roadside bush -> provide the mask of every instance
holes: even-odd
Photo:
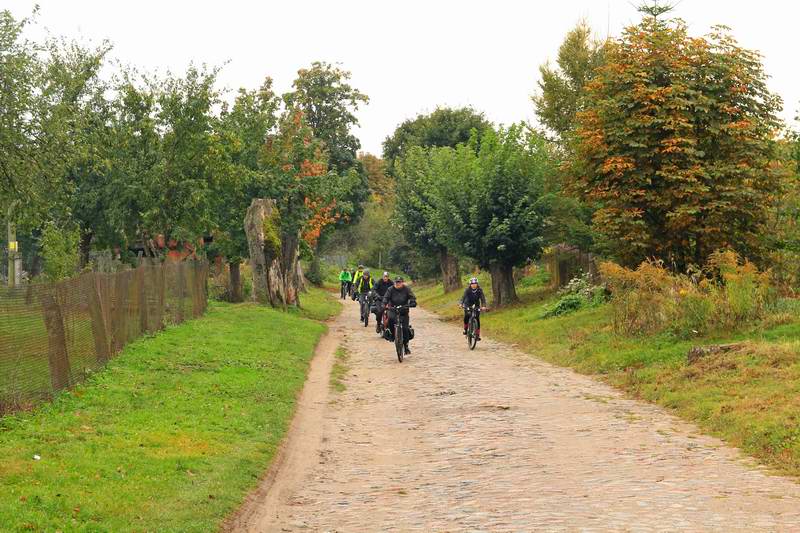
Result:
[[[587,273],[572,279],[557,293],[561,297],[551,306],[545,309],[542,318],[549,318],[557,316],[562,316],[573,312],[585,307],[592,307],[600,304],[606,301],[606,287],[601,285],[595,285],[592,283],[591,276]]]
[[[775,291],[770,287],[769,272],[760,272],[753,263],[742,259],[734,252],[727,250],[713,253],[704,271],[687,275],[670,273],[660,261],[645,261],[634,271],[609,262],[601,264],[600,271],[612,294],[615,332],[627,335],[638,335],[667,331],[682,338],[703,334],[716,329],[735,329],[764,319],[769,311],[770,303],[775,301]]]

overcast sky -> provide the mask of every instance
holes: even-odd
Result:
[[[75,0],[1,0],[0,8],[8,7],[18,17],[27,16],[37,2],[41,9],[35,34],[44,31],[90,41],[111,40],[116,58],[146,70],[182,72],[189,63],[226,64],[219,78],[224,88],[257,87],[265,76],[272,76],[279,92],[287,91],[298,69],[316,60],[338,62],[353,73],[352,83],[372,99],[359,113],[361,126],[357,133],[365,151],[380,153],[382,140],[403,120],[442,105],[471,105],[499,124],[535,119],[530,97],[537,85],[539,64],[553,58],[566,32],[584,17],[601,37],[620,34],[620,29],[640,19],[629,0],[487,1],[285,0],[281,1]],[[761,51],[772,89],[783,97],[785,119],[794,121],[800,100],[800,71],[796,45],[800,3],[775,0],[683,0],[674,13],[688,22],[692,33],[703,34],[714,24],[726,24],[743,46]]]

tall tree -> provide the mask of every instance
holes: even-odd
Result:
[[[421,172],[405,170],[400,183],[401,172],[397,165],[413,147],[453,147],[469,141],[473,130],[480,139],[483,133],[492,127],[483,114],[467,107],[457,109],[439,108],[429,115],[419,115],[415,119],[405,121],[383,142],[383,153],[387,166],[387,174],[398,177],[398,200],[396,204],[397,218],[408,242],[419,249],[423,255],[436,257],[439,263],[445,292],[456,290],[462,286],[459,271],[459,262],[457,256],[450,252],[445,245],[437,240],[429,218],[431,200],[423,188],[417,187],[417,181],[425,179]]]
[[[546,177],[556,170],[551,148],[542,135],[522,125],[516,125],[496,132],[488,130],[479,141],[475,136],[470,143],[453,149],[446,148],[432,149],[429,154],[429,178],[432,186],[433,216],[438,235],[449,247],[464,256],[472,258],[481,268],[489,270],[492,278],[493,304],[500,307],[517,300],[513,276],[513,269],[539,257],[544,246],[549,204],[543,189]]]
[[[473,129],[477,131],[479,137],[488,129],[492,128],[491,123],[480,113],[469,107],[457,108],[440,107],[428,115],[419,115],[413,119],[406,120],[396,128],[392,135],[386,138],[383,144],[383,157],[387,165],[387,171],[390,175],[394,175],[394,165],[396,160],[402,157],[412,146],[431,147],[454,147],[469,140]]]
[[[316,61],[307,69],[300,69],[293,85],[293,91],[284,95],[284,101],[288,108],[296,108],[303,112],[306,124],[310,127],[316,137],[325,143],[325,147],[329,154],[330,168],[338,172],[345,172],[357,164],[357,152],[360,148],[360,143],[351,130],[359,124],[355,113],[360,106],[369,102],[369,97],[350,85],[351,73],[329,63]]]
[[[314,137],[312,130],[305,122],[303,112],[298,109],[287,109],[279,122],[278,131],[268,137],[262,155],[262,163],[265,169],[265,197],[274,198],[280,215],[281,265],[284,287],[298,287],[300,280],[296,279],[300,239],[308,230],[310,222],[322,224],[315,215],[329,206],[324,202],[327,182],[331,176],[328,171],[327,157],[323,149],[323,143]],[[293,300],[285,303],[300,305],[297,289],[287,290],[287,296]]]
[[[314,134],[324,145],[330,170],[334,171],[328,183],[327,201],[319,200],[322,211],[318,212],[319,221],[326,220],[325,224],[320,225],[318,235],[316,230],[308,234],[313,242],[313,256],[308,278],[318,284],[322,282],[320,257],[331,233],[336,227],[357,221],[363,214],[363,204],[370,198],[366,174],[357,158],[360,142],[351,130],[358,125],[356,113],[360,106],[369,103],[368,97],[350,84],[351,73],[327,62],[313,62],[310,68],[299,70],[291,92],[284,95],[284,101],[288,108],[302,111],[305,122]]]
[[[158,116],[159,127],[163,130],[163,166],[156,182],[149,184],[150,204],[144,214],[144,221],[151,235],[163,232],[177,241],[195,242],[213,228],[213,193],[221,159],[220,149],[213,133],[214,121],[214,107],[220,104],[220,96],[215,86],[218,70],[202,70],[191,66],[183,77],[169,77],[162,82],[157,100],[159,109]]]
[[[568,32],[558,51],[555,67],[548,63],[540,66],[539,93],[532,97],[538,117],[542,124],[557,135],[563,141],[575,127],[577,113],[583,110],[587,83],[592,79],[597,68],[603,64],[603,44],[593,37],[591,28],[585,21],[581,21],[575,28]]]
[[[259,189],[263,181],[261,177],[262,167],[260,163],[261,154],[268,135],[276,125],[279,100],[272,88],[272,80],[268,77],[258,90],[250,91],[241,88],[232,106],[223,105],[215,130],[224,154],[224,164],[220,170],[223,179],[217,180],[214,196],[216,230],[214,239],[217,250],[228,261],[230,276],[230,297],[235,303],[243,299],[239,264],[248,256],[248,245],[243,223],[247,209],[252,199],[263,195],[263,191]]]
[[[765,74],[758,53],[741,48],[723,28],[703,38],[689,37],[685,23],[679,20],[662,20],[659,13],[649,13],[638,26],[627,28],[621,38],[607,44],[604,63],[588,86],[584,111],[579,114],[575,155],[570,171],[571,189],[596,207],[594,222],[607,250],[627,265],[633,265],[653,256],[680,270],[691,264],[700,265],[717,248],[731,247],[746,256],[757,257],[761,254],[761,235],[769,206],[780,192],[783,169],[777,161],[775,134],[781,123],[777,116],[782,100],[767,89]]]

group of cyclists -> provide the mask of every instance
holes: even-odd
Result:
[[[382,277],[375,281],[369,269],[359,264],[355,270],[342,269],[339,276],[341,287],[341,299],[349,298],[360,303],[360,321],[366,325],[371,314],[375,315],[376,329],[387,341],[394,342],[395,325],[399,319],[402,328],[405,353],[411,354],[408,343],[414,336],[414,332],[410,325],[409,309],[417,306],[416,297],[401,275],[392,280],[389,272],[383,272]],[[472,277],[459,302],[464,311],[464,335],[468,335],[468,328],[473,317],[477,324],[474,333],[476,340],[480,340],[480,312],[487,310],[486,298],[477,278]]]

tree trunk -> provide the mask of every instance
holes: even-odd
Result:
[[[492,305],[495,307],[501,307],[516,302],[518,298],[515,289],[513,274],[513,265],[493,264],[490,268],[492,283],[493,300]]]
[[[242,285],[240,271],[240,261],[236,260],[229,263],[230,279],[230,296],[231,302],[238,303],[243,301]]]
[[[284,310],[289,305],[300,306],[299,297],[299,284],[297,264],[299,260],[299,234],[283,234],[281,241],[282,254],[281,269],[281,274],[283,279],[284,291]]]
[[[442,274],[443,284],[445,294],[462,288],[462,284],[459,272],[459,262],[457,257],[449,253],[447,249],[443,248],[440,251],[440,266]]]
[[[79,270],[83,270],[89,264],[90,258],[91,245],[93,238],[93,232],[89,231],[85,233],[81,233],[79,245]]]
[[[321,256],[323,245],[323,238],[321,235],[315,245],[312,259],[310,265],[308,275],[308,280],[316,286],[323,286],[323,279],[321,267]]]

